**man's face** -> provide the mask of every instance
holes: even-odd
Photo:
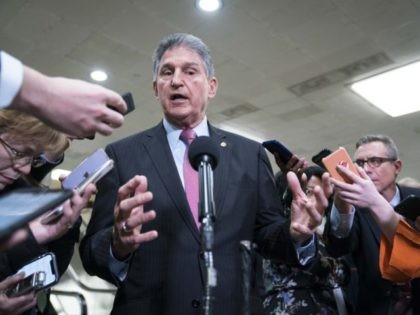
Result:
[[[375,185],[379,193],[381,193],[389,202],[395,194],[395,187],[396,179],[401,169],[401,163],[400,159],[395,161],[385,161],[376,167],[371,166],[365,163],[363,167],[365,171]],[[391,158],[388,153],[386,147],[382,142],[377,141],[361,145],[356,151],[355,156],[355,160],[366,160],[373,157],[386,158]]]
[[[162,57],[157,74],[157,79],[153,83],[155,94],[159,99],[163,109],[164,114],[168,121],[180,128],[194,127],[200,123],[204,117],[209,100],[215,96],[217,91],[217,82],[216,78],[208,78],[206,72],[205,66],[200,56],[193,50],[183,47],[175,47],[166,51]]]

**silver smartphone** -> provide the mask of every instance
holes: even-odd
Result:
[[[84,160],[63,180],[62,185],[64,189],[76,190],[80,195],[90,183],[96,183],[112,169],[114,165],[114,161],[110,159],[104,150],[100,148],[98,149]],[[47,214],[40,222],[44,224],[49,224],[57,220],[63,214],[63,206],[59,206]]]

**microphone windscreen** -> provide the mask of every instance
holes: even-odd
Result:
[[[201,136],[194,139],[192,143],[189,146],[188,154],[189,160],[192,166],[196,170],[198,170],[199,165],[201,161],[207,157],[209,157],[208,161],[214,170],[218,162],[220,153],[219,148],[215,141],[211,138],[207,136]]]

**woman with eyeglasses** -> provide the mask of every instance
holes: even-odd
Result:
[[[86,206],[92,194],[96,189],[94,185],[90,185],[81,196],[75,193],[72,198],[63,204],[64,215],[51,224],[41,224],[41,218],[36,219],[30,223],[26,229],[16,232],[21,240],[26,237],[26,239],[7,250],[0,253],[0,314],[20,314],[25,311],[34,308],[36,300],[33,292],[17,297],[8,297],[4,292],[22,279],[23,275],[12,276],[23,265],[47,251],[53,251],[57,258],[57,263],[60,274],[64,272],[68,265],[73,254],[74,244],[78,239],[79,233],[77,224],[81,210]],[[34,158],[45,152],[58,150],[67,146],[67,136],[47,126],[35,117],[13,110],[0,110],[0,195],[9,190],[18,179],[30,173]],[[30,314],[37,314],[33,309]]]

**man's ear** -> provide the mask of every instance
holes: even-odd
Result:
[[[402,161],[399,159],[394,162],[394,164],[396,169],[396,173],[395,171],[396,176],[401,172],[402,166]]]
[[[213,77],[209,79],[209,91],[208,96],[210,99],[215,97],[217,93],[218,85],[218,81],[216,77]]]
[[[153,91],[154,90],[155,97],[158,97],[157,85],[156,81],[153,81],[153,85],[152,83],[153,87]]]

